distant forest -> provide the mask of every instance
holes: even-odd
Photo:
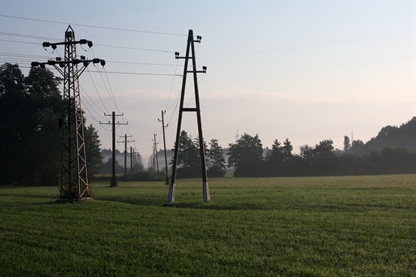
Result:
[[[209,177],[223,177],[228,172],[233,172],[234,177],[323,176],[346,175],[399,174],[416,173],[416,117],[399,126],[387,126],[382,128],[377,135],[365,143],[359,139],[351,141],[349,137],[345,135],[343,149],[334,149],[332,139],[323,140],[314,146],[302,145],[299,154],[293,154],[293,148],[289,139],[282,142],[275,140],[271,148],[263,146],[258,135],[252,136],[248,134],[242,135],[239,140],[234,143],[230,143],[228,148],[221,148],[215,139],[210,141],[209,146],[205,146]],[[193,140],[183,131],[180,138],[181,149],[179,151],[178,178],[200,177],[199,147],[197,138]],[[157,155],[158,165],[151,164],[149,170],[155,171],[155,167],[164,172],[165,163],[163,150],[159,150]],[[167,152],[169,168],[171,165],[173,154],[173,148]],[[109,156],[112,152],[104,149],[103,156]],[[117,152],[117,159],[124,158],[124,154]],[[119,170],[120,174],[124,167],[120,166]],[[152,156],[149,160],[155,161]]]
[[[258,136],[253,137],[246,134],[239,139],[235,144],[231,144],[228,153],[228,166],[234,166],[234,176],[239,177],[284,176],[318,176],[343,175],[399,174],[416,173],[416,117],[399,126],[387,126],[381,129],[377,136],[365,143],[359,140],[350,141],[348,136],[344,136],[344,149],[340,150],[333,147],[333,141],[329,139],[321,141],[314,146],[305,145],[301,146],[299,155],[292,154],[293,148],[288,138],[282,143],[276,140],[271,149],[264,151]]]

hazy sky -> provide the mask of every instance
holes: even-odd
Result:
[[[174,144],[182,79],[179,75],[183,73],[183,60],[175,60],[174,51],[185,53],[188,29],[203,37],[201,43],[196,45],[198,66],[208,66],[207,74],[199,74],[199,84],[204,140],[218,139],[221,146],[226,147],[235,141],[237,134],[259,135],[264,147],[271,147],[274,138],[282,141],[289,137],[296,153],[303,144],[313,146],[323,139],[332,139],[336,148],[342,149],[344,135],[365,141],[375,137],[382,126],[405,123],[416,115],[415,70],[415,1],[121,1],[10,1],[0,0],[0,62],[19,63],[26,76],[31,61],[42,61],[64,55],[63,46],[54,52],[42,48],[42,41],[57,42],[64,41],[64,33],[69,24],[74,28],[76,39],[89,39],[95,44],[91,49],[78,47],[77,54],[92,58],[97,57],[108,61],[104,69],[90,65],[80,78],[82,104],[87,113],[87,122],[98,130],[103,148],[111,148],[110,126],[99,124],[112,119],[104,114],[114,112],[125,115],[116,119],[129,125],[117,127],[117,136],[131,135],[129,146],[135,147],[142,155],[145,166],[152,149],[153,134],[157,134],[158,148],[163,148],[161,118],[161,111],[166,110],[165,121],[170,124],[166,131],[167,148],[172,148]],[[197,134],[195,113],[185,113],[182,128],[195,138]],[[185,102],[188,107],[194,107],[193,84],[189,74]],[[124,144],[118,143],[117,148],[123,152]]]

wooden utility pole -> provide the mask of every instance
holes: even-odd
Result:
[[[112,176],[110,184],[111,187],[113,187],[117,186],[117,182],[115,170],[116,154],[115,156],[116,150],[116,145],[115,147],[116,139],[116,130],[115,126],[118,125],[126,125],[129,123],[127,122],[125,123],[115,122],[115,117],[118,116],[123,116],[123,114],[119,115],[116,115],[114,111],[113,111],[111,115],[107,114],[103,114],[106,116],[112,116],[112,120],[111,124],[110,121],[107,123],[101,123],[101,121],[100,120],[100,124],[107,125],[112,125]]]
[[[165,127],[164,122],[164,114],[167,112],[165,111],[161,111],[162,119],[158,121],[162,123],[163,137],[164,147],[165,165],[165,176],[166,174],[165,180],[165,184],[168,185],[169,185],[169,180],[168,167],[167,156],[166,143],[165,134],[165,130],[168,126],[167,124]]]

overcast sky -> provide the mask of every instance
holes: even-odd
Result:
[[[98,130],[103,148],[111,148],[111,130],[109,125],[101,125],[99,121],[108,123],[112,111],[125,115],[117,117],[117,121],[129,123],[117,127],[117,136],[131,135],[129,144],[142,154],[145,166],[152,151],[153,137],[157,134],[158,148],[163,148],[161,117],[161,111],[166,110],[165,120],[169,125],[166,131],[167,148],[172,148],[174,144],[178,114],[177,104],[180,96],[183,68],[184,60],[176,60],[174,52],[185,53],[188,29],[203,37],[201,43],[196,45],[196,58],[198,67],[207,66],[207,73],[198,75],[204,140],[218,139],[221,146],[226,147],[235,142],[237,134],[259,135],[264,147],[270,147],[275,139],[282,141],[288,137],[297,153],[301,145],[314,146],[324,139],[332,139],[336,148],[342,149],[344,135],[367,142],[385,125],[401,125],[416,115],[415,69],[415,1],[121,1],[10,1],[0,0],[0,62],[18,63],[26,76],[32,61],[46,61],[65,54],[63,47],[54,52],[50,49],[43,50],[42,41],[62,42],[69,23],[75,31],[76,39],[87,39],[93,41],[94,47],[77,47],[77,54],[92,58],[97,57],[107,61],[105,67],[90,65],[80,78],[82,105],[87,114],[87,124],[91,124]],[[182,126],[194,139],[197,135],[196,113],[185,113]],[[189,75],[185,102],[187,107],[195,107],[192,79]],[[117,143],[117,149],[124,151],[124,143]]]

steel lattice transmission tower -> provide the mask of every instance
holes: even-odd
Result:
[[[84,121],[83,112],[81,106],[81,99],[79,83],[79,78],[82,73],[90,63],[100,63],[103,67],[106,61],[96,58],[89,60],[82,56],[78,57],[76,53],[76,44],[85,44],[89,47],[92,47],[93,43],[85,39],[75,41],[75,33],[70,25],[65,32],[65,41],[56,43],[43,42],[43,48],[50,47],[54,50],[60,45],[64,45],[65,49],[65,53],[64,60],[58,58],[43,63],[33,62],[32,66],[40,66],[43,68],[47,65],[52,65],[62,74],[64,82],[62,108],[62,116],[60,123],[62,134],[61,176],[60,193],[60,199],[65,200],[76,200],[85,199],[91,197],[91,193],[89,187],[87,165],[86,149],[84,133]],[[81,65],[80,70],[77,65]]]

